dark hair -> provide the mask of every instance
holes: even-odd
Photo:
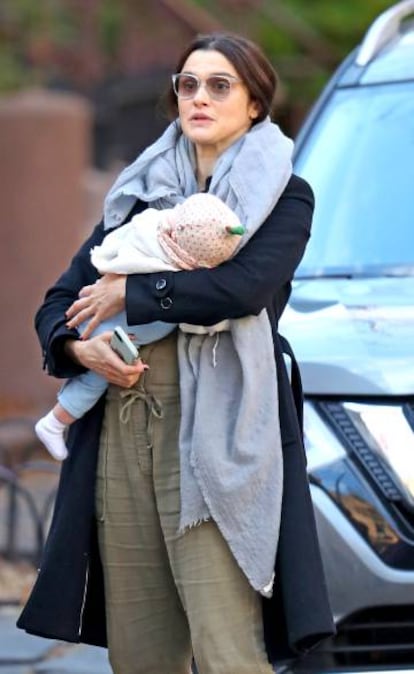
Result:
[[[244,37],[229,33],[214,32],[209,34],[196,36],[183,52],[177,64],[176,72],[181,72],[184,64],[191,53],[197,50],[214,50],[223,54],[234,67],[247,88],[252,100],[259,104],[259,115],[253,122],[253,124],[261,121],[272,112],[278,80],[275,70],[258,45]],[[178,110],[177,98],[171,83],[165,97],[165,107],[170,118],[176,118]]]

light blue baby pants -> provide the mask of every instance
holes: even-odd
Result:
[[[76,419],[81,417],[92,408],[105,391],[108,385],[107,381],[101,376],[92,371],[87,372],[70,379],[64,384],[58,394],[58,399],[63,408]],[[127,325],[125,311],[101,323],[91,335],[95,336],[109,330],[113,331],[116,326],[120,326],[129,334],[134,335],[134,340],[137,345],[148,344],[163,338],[175,329],[175,325],[158,321],[147,324],[131,326]],[[84,328],[86,324],[79,326],[80,333]]]

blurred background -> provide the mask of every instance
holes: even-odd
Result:
[[[53,399],[58,384],[42,372],[41,354],[33,331],[33,315],[46,289],[63,270],[86,233],[99,218],[103,196],[118,170],[161,132],[167,121],[158,102],[183,46],[196,33],[224,29],[241,33],[259,42],[281,76],[276,117],[284,131],[294,136],[307,110],[338,63],[357,44],[375,15],[392,4],[386,0],[259,0],[82,0],[2,0],[0,6],[0,166],[2,295],[1,300],[2,332],[0,395],[0,420],[17,414],[36,415],[46,409]]]

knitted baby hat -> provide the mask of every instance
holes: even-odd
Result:
[[[169,213],[163,224],[159,224],[158,237],[160,245],[170,258],[180,268],[189,270],[201,267],[215,267],[231,257],[235,252],[244,231],[237,216],[222,200],[212,194],[204,193],[198,193],[189,197],[183,202],[175,206]]]

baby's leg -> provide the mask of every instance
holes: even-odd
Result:
[[[104,391],[107,384],[103,378],[94,373],[90,372],[70,380],[63,386],[58,396],[59,400],[51,411],[50,411],[35,424],[35,432],[51,455],[58,460],[64,460],[68,454],[64,435],[68,426],[90,409]],[[113,328],[112,322],[104,322],[94,331],[94,335]],[[80,334],[86,324],[80,325]],[[74,384],[79,381],[79,388]],[[74,388],[73,394],[70,393]]]
[[[52,456],[58,460],[64,460],[68,454],[64,436],[67,427],[91,409],[104,392],[107,386],[106,380],[92,371],[89,371],[67,381],[58,394],[58,401],[52,410],[38,421],[35,426],[35,432]],[[118,323],[128,329],[124,312],[100,324],[92,335],[96,335],[108,330],[113,330]],[[80,326],[80,334],[86,324]]]
[[[62,406],[60,402],[57,402],[53,409],[53,413],[56,418],[64,425],[69,425],[75,421],[77,417],[76,417],[71,414]]]
[[[53,457],[58,460],[63,460],[67,457],[68,453],[64,437],[64,433],[68,425],[70,425],[76,419],[58,402],[50,412],[39,420],[35,426],[35,432],[46,448]]]

